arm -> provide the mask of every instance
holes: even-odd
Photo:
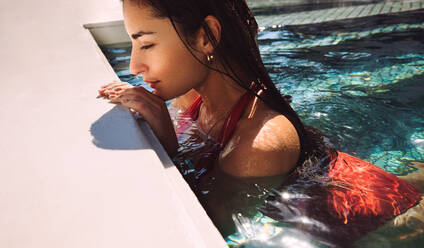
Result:
[[[112,83],[104,86],[99,90],[99,94],[109,99],[114,103],[118,103],[130,109],[131,111],[139,113],[148,123],[164,148],[171,157],[175,154],[178,148],[178,143],[175,131],[166,105],[164,100],[148,91],[142,87],[133,87],[127,83],[121,82],[112,82]]]

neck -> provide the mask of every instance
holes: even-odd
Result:
[[[231,108],[245,92],[245,90],[230,78],[215,71],[211,71],[210,74],[203,84],[195,90],[201,95],[203,102],[203,117],[209,117],[206,119],[215,119],[220,116],[228,112]]]

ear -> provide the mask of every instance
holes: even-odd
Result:
[[[199,30],[199,31],[196,38],[196,45],[199,51],[203,52],[205,54],[210,54],[214,52],[214,47],[211,40],[208,37],[203,27]],[[221,25],[217,18],[213,16],[209,15],[210,16],[205,17],[204,21],[208,26],[215,38],[217,42],[218,43],[219,43],[221,35]]]

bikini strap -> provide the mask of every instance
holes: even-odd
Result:
[[[193,121],[197,120],[199,113],[200,107],[203,101],[202,102],[202,97],[199,95],[191,105],[184,113],[184,115],[189,116],[190,116]]]
[[[177,136],[181,135],[183,133],[192,125],[193,121],[197,119],[199,114],[199,110],[202,103],[202,99],[199,95],[190,106],[190,107],[185,110],[177,120],[176,131]]]
[[[248,91],[238,100],[238,101],[234,106],[231,111],[226,120],[221,130],[220,135],[217,141],[221,144],[221,148],[224,148],[230,139],[234,132],[238,122],[240,120],[241,116],[243,113],[248,104],[251,102],[254,97],[254,95]]]
[[[227,117],[221,130],[218,140],[217,140],[220,145],[221,149],[225,147],[228,142],[233,134],[240,118],[248,104],[251,102],[254,97],[254,95],[248,91],[238,100],[238,101],[233,107],[230,113]],[[183,114],[183,116],[189,116],[191,120],[186,119],[181,119],[178,123],[178,127],[177,134],[181,134],[185,130],[191,125],[191,121],[197,120],[199,113],[200,107],[203,102],[201,96],[198,96],[192,104]]]

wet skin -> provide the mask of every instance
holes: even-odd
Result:
[[[215,139],[219,134],[225,118],[231,108],[246,91],[230,78],[203,65],[197,59],[207,64],[206,55],[214,53],[214,48],[202,28],[191,40],[190,47],[195,59],[179,37],[168,18],[158,18],[153,16],[151,7],[138,5],[129,1],[124,1],[123,8],[125,27],[132,40],[132,51],[130,65],[131,74],[141,75],[144,81],[150,84],[155,92],[151,93],[141,87],[133,87],[117,82],[107,85],[100,90],[100,94],[109,97],[111,101],[127,107],[140,114],[150,125],[167,152],[173,157],[177,149],[178,144],[172,123],[167,109],[164,100],[177,99],[172,103],[176,106],[187,107],[198,94],[202,96],[203,101],[197,122],[198,127]],[[234,134],[228,144],[218,158],[217,166],[230,175],[243,178],[273,176],[283,175],[289,171],[295,166],[299,156],[300,148],[300,143],[298,135],[294,127],[287,118],[271,109],[261,101],[256,100],[247,107],[238,123]],[[221,26],[218,20],[213,16],[209,16],[204,19],[219,42],[221,32]],[[215,61],[211,66],[218,69],[224,69],[219,61]],[[238,71],[242,78],[246,78],[244,72]]]
[[[165,100],[174,99],[172,105],[184,111],[198,95],[202,96],[203,102],[197,122],[198,128],[215,139],[219,134],[226,115],[234,104],[246,91],[229,78],[202,65],[197,59],[207,64],[206,56],[213,53],[214,49],[203,30],[199,30],[193,40],[191,51],[196,58],[192,55],[176,33],[169,20],[153,17],[151,7],[141,7],[129,1],[124,1],[123,9],[126,30],[132,39],[132,50],[130,68],[131,74],[140,75],[155,91],[151,93],[141,87],[134,87],[122,82],[113,82],[102,87],[99,94],[140,114],[149,124],[163,146],[171,157],[177,152],[178,142]],[[242,116],[230,141],[220,155],[216,165],[225,184],[236,180],[269,178],[267,187],[272,188],[281,183],[286,173],[295,166],[299,156],[300,144],[298,135],[292,124],[282,115],[274,111],[258,99],[248,106]],[[227,201],[234,192],[224,192],[206,207],[210,215],[216,219],[215,223],[225,223],[231,213],[220,208],[223,202]],[[412,215],[422,219],[422,211],[415,211],[422,208],[422,203],[405,214],[395,219],[388,226],[404,225],[408,222],[405,218]],[[208,16],[205,20],[219,42],[221,28],[220,23],[212,16]],[[211,66],[220,69],[224,69],[219,61],[215,61]],[[223,224],[221,230],[233,230]],[[238,71],[243,77],[244,72]]]

